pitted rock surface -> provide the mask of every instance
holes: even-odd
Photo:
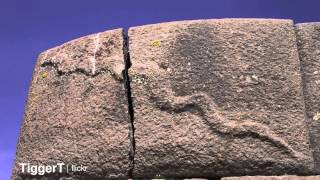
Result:
[[[26,175],[21,173],[21,168],[17,163],[29,163],[35,165],[54,165],[61,162],[69,165],[88,166],[87,171],[79,173],[71,173],[69,168],[69,173],[66,172],[66,166],[64,166],[64,173],[48,174],[42,179],[98,179],[115,178],[126,179],[130,164],[128,156],[130,143],[128,137],[129,132],[128,125],[129,121],[127,109],[127,101],[123,83],[122,72],[124,68],[124,41],[122,28],[80,38],[44,52],[38,58],[34,72],[19,141],[13,179],[27,179]]]
[[[203,177],[215,177],[262,174],[266,175],[285,174],[302,174],[309,173],[313,167],[313,159],[309,145],[309,138],[304,115],[304,103],[301,83],[300,68],[293,22],[289,20],[252,19],[224,19],[214,20],[181,21],[129,28],[129,47],[132,66],[129,70],[129,74],[132,79],[131,84],[135,117],[134,121],[136,146],[135,155],[134,177],[154,177],[158,174],[162,177]]]
[[[41,53],[36,64],[29,92],[24,119],[17,148],[17,154],[12,179],[62,180],[95,179],[148,179],[155,178],[178,179],[213,179],[218,178],[229,179],[236,178],[281,179],[318,178],[318,176],[302,177],[306,175],[319,174],[320,157],[319,124],[320,118],[318,82],[319,81],[320,27],[318,23],[305,23],[294,26],[292,20],[256,19],[217,19],[173,22],[134,27],[129,29],[128,40],[122,29],[111,30],[83,37],[69,42]],[[79,173],[58,173],[41,176],[33,176],[21,173],[21,168],[17,163],[29,163],[33,165],[54,165],[61,162],[70,165],[83,165],[88,167],[87,171]]]

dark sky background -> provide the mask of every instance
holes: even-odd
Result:
[[[97,32],[121,27],[126,28],[139,25],[169,21],[195,19],[222,18],[230,17],[263,18],[282,18],[293,19],[296,23],[303,22],[320,21],[320,0],[50,0],[0,0],[0,124],[0,180],[7,180],[10,178],[20,126],[23,118],[23,113],[29,85],[37,55],[41,52],[65,42],[85,35]]]

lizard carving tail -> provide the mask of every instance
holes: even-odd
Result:
[[[150,97],[153,97],[153,101],[159,109],[163,111],[179,113],[186,112],[190,112],[197,115],[201,117],[210,128],[213,131],[218,134],[221,134],[239,138],[244,137],[250,137],[259,139],[259,140],[268,142],[272,144],[276,147],[281,148],[293,157],[297,159],[304,159],[306,156],[296,151],[284,140],[276,134],[265,125],[251,120],[245,120],[240,122],[236,122],[228,119],[224,117],[220,114],[218,110],[218,106],[213,102],[211,97],[204,93],[198,93],[190,95],[184,96],[174,96],[172,92],[166,92],[166,95],[157,96],[154,94]]]

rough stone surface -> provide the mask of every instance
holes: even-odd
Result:
[[[41,179],[57,179],[64,176],[60,179],[96,179],[117,178],[126,179],[129,167],[129,138],[127,101],[123,83],[122,72],[124,68],[124,55],[123,50],[124,42],[122,29],[113,30],[91,35],[74,40],[52,49],[46,51],[40,55],[36,64],[30,89],[23,123],[17,150],[16,162],[12,179],[28,179],[25,175],[21,173],[21,167],[16,163],[29,163],[35,165],[41,164],[48,165],[54,165],[61,162],[71,165],[83,165],[88,167],[86,172],[78,173],[66,173],[66,169],[64,169],[65,174],[58,173],[45,176]]]
[[[245,176],[241,177],[229,177],[223,178],[220,180],[320,180],[320,176]]]
[[[307,119],[309,127],[310,133],[310,139],[312,148],[314,151],[315,168],[315,172],[319,174],[320,172],[320,97],[320,35],[320,23],[303,23],[296,26],[297,35],[299,52],[304,85],[304,90],[306,109]]]
[[[129,74],[132,79],[131,83],[135,116],[135,137],[136,143],[135,156],[134,177],[154,177],[158,175],[162,177],[197,177],[202,178],[262,174],[266,175],[289,174],[308,174],[313,167],[313,160],[310,148],[308,133],[304,117],[304,104],[301,85],[300,67],[293,24],[291,20],[223,19],[214,20],[183,21],[129,28],[129,43],[132,66],[129,70]]]

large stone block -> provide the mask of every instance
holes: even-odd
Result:
[[[304,103],[301,85],[300,67],[293,24],[291,20],[247,19],[224,19],[216,20],[181,21],[129,28],[129,43],[132,66],[128,71],[132,79],[131,83],[135,116],[135,137],[136,143],[134,177],[153,177],[157,175],[161,177],[215,177],[262,174],[266,175],[291,174],[306,174],[313,168],[313,160],[309,144],[309,138],[304,115]]]
[[[116,29],[80,38],[41,53],[36,64],[30,89],[18,146],[13,179],[24,179],[29,177],[30,173],[23,173],[19,163],[30,163],[30,165],[54,165],[64,162],[63,173],[46,174],[42,176],[31,176],[46,179],[59,179],[59,177],[69,177],[73,179],[96,179],[117,178],[126,179],[129,168],[129,138],[127,101],[123,81],[122,72],[124,68],[124,41],[122,29]],[[71,165],[87,166],[86,171],[78,172],[72,172]]]
[[[314,153],[315,167],[315,172],[319,174],[320,172],[320,97],[320,35],[320,23],[303,23],[296,26],[298,45],[299,52],[304,85],[304,92],[306,108],[307,121],[309,126],[310,134],[310,139],[312,148]]]

